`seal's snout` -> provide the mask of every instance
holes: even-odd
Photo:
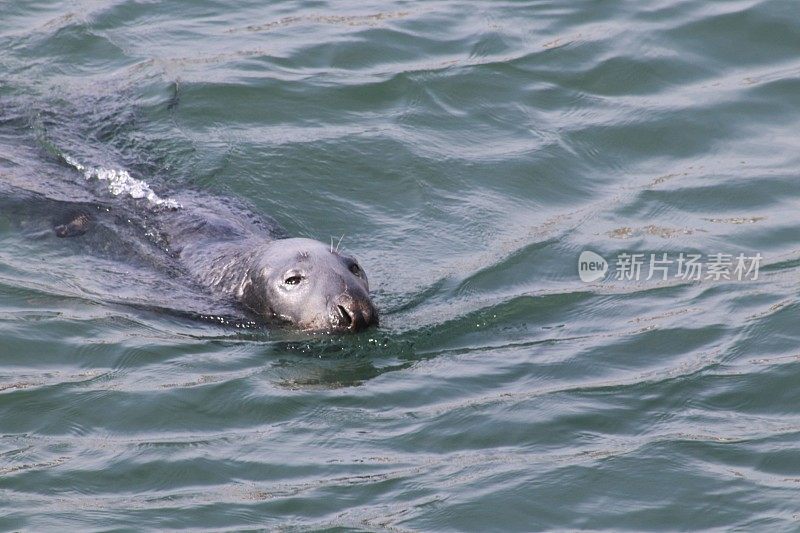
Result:
[[[355,299],[347,294],[341,294],[334,303],[333,324],[335,330],[357,332],[377,324],[378,318],[376,310],[368,298],[362,299]]]

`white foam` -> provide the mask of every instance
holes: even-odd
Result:
[[[119,169],[111,169],[99,167],[87,167],[68,155],[62,155],[65,161],[83,174],[86,180],[94,178],[107,183],[108,190],[113,196],[127,195],[135,199],[146,199],[151,205],[173,209],[183,208],[181,204],[172,199],[159,197],[149,186],[145,181],[134,178],[125,170]]]

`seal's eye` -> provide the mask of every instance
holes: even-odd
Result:
[[[359,277],[361,277],[361,269],[357,263],[352,263],[349,268],[350,272]]]
[[[283,282],[287,285],[295,285],[299,284],[302,280],[304,276],[298,275],[293,275],[289,277],[287,277]]]

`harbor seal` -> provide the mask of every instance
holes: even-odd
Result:
[[[162,239],[167,248],[194,277],[198,282],[219,294],[232,299],[261,322],[283,324],[306,331],[336,333],[357,332],[378,324],[378,313],[369,295],[369,282],[366,274],[355,258],[319,241],[306,238],[290,237],[278,223],[241,207],[231,199],[196,194],[177,198],[181,209],[160,209],[156,222]]]
[[[378,312],[369,295],[369,282],[366,274],[355,258],[342,252],[337,248],[309,238],[292,238],[272,219],[260,216],[231,199],[194,192],[178,196],[180,208],[157,208],[150,210],[143,223],[145,232],[158,247],[177,261],[182,271],[189,273],[194,281],[221,297],[231,300],[260,323],[279,324],[310,332],[342,333],[357,332],[378,324]],[[81,236],[89,227],[90,220],[85,211],[75,211],[73,219],[53,228],[59,237]]]
[[[326,332],[356,332],[378,323],[378,314],[370,298],[367,276],[356,260],[318,241],[306,238],[268,239],[264,238],[202,246],[185,246],[180,253],[182,260],[193,269],[198,280],[220,293],[233,298],[252,314],[266,322],[278,321],[302,330]]]

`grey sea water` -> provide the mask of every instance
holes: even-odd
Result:
[[[800,263],[800,19],[795,1],[658,1],[347,2],[0,0],[0,527],[4,530],[224,530],[349,531],[728,530],[796,531],[800,526],[800,334],[798,330],[798,267]],[[245,208],[277,219],[291,234],[341,242],[368,271],[382,318],[381,327],[353,337],[320,338],[249,329],[213,319],[230,311],[184,280],[156,255],[124,187],[116,197],[96,175],[88,180],[66,158],[99,171],[125,173],[163,199],[188,190],[229,200],[233,213]],[[763,258],[744,280],[679,277],[676,264],[647,280],[651,257],[675,259],[697,254],[708,269],[715,254]],[[109,221],[79,239],[57,239],[51,229],[59,214],[76,205],[100,208]],[[608,261],[606,277],[587,283],[580,280],[578,257],[589,249]],[[642,275],[617,280],[621,254],[642,254]]]

